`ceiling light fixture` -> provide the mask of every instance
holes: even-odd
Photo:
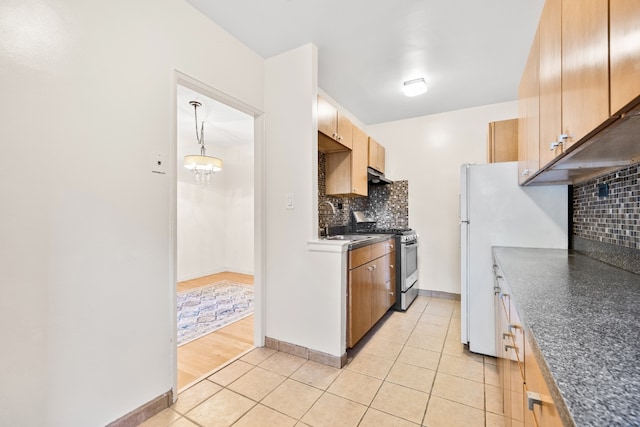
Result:
[[[411,97],[419,95],[427,92],[427,86],[424,78],[419,78],[411,80],[404,82],[403,91],[406,96]]]
[[[209,182],[209,178],[212,173],[222,170],[222,160],[218,158],[210,156],[206,156],[206,150],[204,140],[204,120],[201,124],[200,133],[198,129],[197,108],[203,105],[197,101],[191,101],[188,103],[194,107],[195,123],[196,136],[198,144],[200,145],[200,155],[188,155],[184,157],[184,167],[194,173],[197,182]]]

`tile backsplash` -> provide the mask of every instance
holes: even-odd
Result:
[[[635,249],[640,249],[640,180],[638,164],[575,186],[573,190],[573,235],[583,238]],[[599,197],[599,184],[608,185],[608,197]]]
[[[369,185],[369,197],[350,197],[326,196],[326,154],[318,152],[318,203],[329,200],[336,208],[336,215],[332,213],[331,207],[326,204],[319,206],[318,227],[320,228],[326,225],[331,227],[346,226],[348,231],[353,231],[354,223],[351,211],[364,211],[366,215],[377,219],[377,228],[409,228],[408,207],[408,181],[396,181],[392,184],[386,185]],[[338,208],[341,203],[342,209]]]
[[[573,187],[573,239],[574,249],[605,262],[633,271],[637,270],[640,257],[640,182],[639,165],[636,164],[612,173],[598,177]]]

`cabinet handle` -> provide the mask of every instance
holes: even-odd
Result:
[[[501,289],[499,286],[494,286],[494,295],[498,295],[500,293]]]
[[[512,333],[513,329],[522,329],[522,326],[518,324],[510,324],[509,323],[508,328],[509,333]]]
[[[504,333],[502,334],[502,338],[503,340],[508,337],[513,338],[514,338],[514,334],[509,332],[508,333]]]
[[[374,269],[377,269],[377,267],[378,266],[374,265],[373,264],[372,269],[376,270]]]
[[[390,269],[393,269],[394,267],[391,263],[390,265]]]
[[[333,133],[332,136],[332,138],[335,138],[333,139],[337,138],[338,134],[337,136],[337,133]]]
[[[562,134],[558,136],[558,141],[554,142],[550,144],[550,151],[554,151],[557,147],[564,144],[568,138],[570,136],[567,134]]]
[[[505,347],[505,352],[509,351],[508,350],[508,349],[512,349],[517,352],[518,349],[516,345],[507,345],[503,346]]]
[[[354,187],[352,191],[355,192],[357,191],[357,188]]]
[[[390,292],[388,293],[392,296],[394,296],[394,292]]]
[[[531,411],[535,410],[533,409],[534,405],[538,405],[542,406],[542,400],[540,394],[535,392],[529,391],[527,391],[527,401],[528,409]]]
[[[338,139],[338,141],[342,141],[343,137],[341,136],[339,136]]]
[[[521,175],[524,176],[528,175],[530,171],[529,169],[526,169],[522,171]]]
[[[392,249],[394,248],[394,245],[392,244],[389,245],[391,250]]]
[[[372,268],[374,267],[371,266],[367,267],[368,272],[369,271],[372,271],[374,269]]]

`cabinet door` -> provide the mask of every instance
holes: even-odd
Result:
[[[503,410],[505,425],[507,427],[511,426],[512,403],[511,398],[511,361],[509,357],[509,348],[505,346],[510,345],[509,337],[504,335],[507,331],[507,326],[509,321],[508,316],[508,308],[504,307],[508,305],[508,298],[505,294],[500,294],[495,310],[498,311],[497,319],[498,319],[496,340],[498,348],[496,349],[498,358],[497,363],[500,380],[503,399]]]
[[[518,119],[513,119],[494,122],[489,123],[488,140],[488,163],[518,161]]]
[[[611,113],[617,113],[630,102],[640,95],[640,33],[638,29],[640,21],[640,0],[610,0],[610,66],[611,78],[610,83]]]
[[[539,168],[539,148],[540,144],[539,135],[539,33],[536,32],[519,88],[519,143],[518,147],[519,181],[521,183],[531,177]]]
[[[523,397],[524,401],[524,410],[532,412],[525,415],[525,420],[533,416],[535,424],[542,427],[560,427],[563,425],[538,364],[532,352],[531,346],[528,337],[525,340],[525,348],[524,353],[526,369],[526,379],[525,392]],[[529,405],[529,399],[535,396],[527,394],[532,392],[537,394],[535,397],[540,397],[540,403]]]
[[[369,148],[368,165],[374,169],[382,173],[386,172],[385,171],[385,148],[373,138],[369,137]]]
[[[336,140],[341,144],[346,147],[350,149],[352,148],[352,138],[353,126],[351,121],[345,116],[338,111],[337,118],[337,136]]]
[[[371,262],[349,271],[348,319],[348,334],[347,341],[348,347],[353,347],[368,331],[372,324],[372,297],[371,268],[372,264]]]
[[[562,131],[562,46],[561,39],[562,33],[561,29],[562,21],[561,17],[562,7],[561,0],[547,0],[542,11],[539,27],[540,61],[539,72],[540,90],[540,165],[544,166],[563,152],[563,144],[556,144]]]
[[[608,0],[562,0],[562,119],[563,133],[568,135],[565,150],[609,118],[609,86],[608,25]]]
[[[337,126],[338,114],[337,109],[324,99],[318,95],[317,100],[317,111],[318,131],[328,136],[333,139],[337,139],[338,135],[337,132],[338,124]]]
[[[390,284],[388,280],[389,259],[387,254],[371,262],[373,268],[372,272],[372,324],[376,323],[386,312],[389,308],[389,292],[392,291],[388,288]]]
[[[395,250],[392,251],[377,259],[373,263],[376,267],[373,272],[372,282],[373,290],[373,300],[372,319],[373,323],[377,322],[396,302],[396,291],[395,264]]]
[[[368,138],[365,132],[354,126],[353,128],[353,132],[351,168],[351,181],[352,193],[358,195],[366,196],[368,193],[367,168],[368,154]]]

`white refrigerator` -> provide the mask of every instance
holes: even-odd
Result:
[[[498,163],[477,165],[461,165],[460,187],[461,303],[461,341],[468,345],[470,351],[496,357],[494,307],[492,246],[499,246],[566,249],[568,245],[568,189],[567,185],[523,187],[518,185],[518,171],[517,162]]]

